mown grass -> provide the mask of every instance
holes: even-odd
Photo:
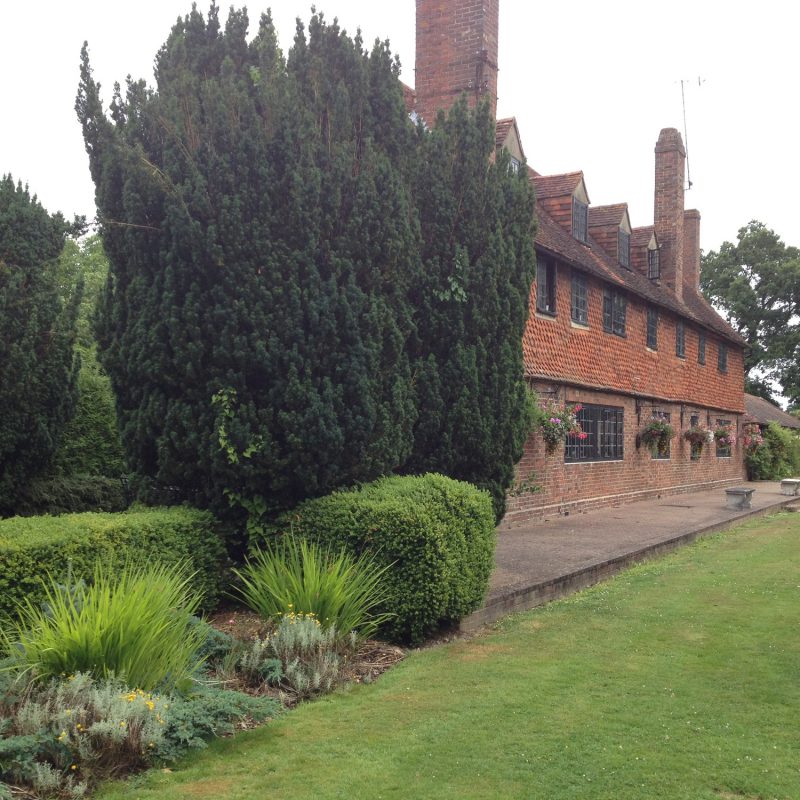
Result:
[[[102,798],[234,798],[478,798],[730,800],[736,798],[800,798],[800,515],[781,514],[705,540],[658,561],[639,566],[606,583],[561,602],[509,618],[483,636],[417,652],[371,686],[355,687],[303,706],[264,728],[217,743],[168,772],[153,772],[101,791]]]

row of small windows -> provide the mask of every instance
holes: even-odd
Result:
[[[551,259],[539,256],[537,260],[536,312],[550,316],[556,316],[556,288],[557,274],[556,263]],[[615,288],[605,287],[603,291],[603,331],[622,337],[626,337],[627,298],[623,292]],[[584,326],[589,325],[588,312],[588,283],[585,274],[573,269],[571,277],[571,318],[574,323]],[[649,349],[658,351],[658,333],[659,313],[657,307],[647,306],[646,343]],[[686,359],[686,336],[685,323],[678,319],[676,326],[675,353],[679,358]],[[703,366],[706,362],[706,334],[698,330],[698,363]],[[727,346],[723,343],[718,344],[718,371],[727,373]]]
[[[565,462],[569,463],[620,460],[624,458],[624,409],[620,407],[611,407],[595,405],[583,405],[576,415],[582,431],[587,435],[582,439],[570,435],[565,446]],[[716,443],[716,457],[731,457],[731,445]],[[691,460],[699,460],[702,450],[702,445],[691,444]],[[669,448],[653,455],[654,459],[670,459],[671,455]],[[716,419],[716,426],[730,426],[732,421],[725,419]],[[699,415],[691,415],[690,426],[699,425]],[[670,413],[658,411],[659,415],[669,423]]]

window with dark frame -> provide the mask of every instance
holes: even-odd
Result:
[[[577,197],[573,196],[572,201],[572,226],[573,236],[581,242],[587,242],[588,224],[588,204],[582,202]]]
[[[701,365],[705,365],[706,361],[706,337],[704,332],[698,332],[698,363]]]
[[[671,439],[668,441],[666,449],[662,452],[657,449],[654,449],[651,454],[654,460],[669,460],[671,457]],[[671,414],[662,410],[657,408],[653,408],[652,415],[660,418],[669,423],[671,422]]]
[[[717,458],[727,457],[731,457],[731,447],[730,443],[722,444],[718,438],[716,441],[716,454]],[[732,425],[731,420],[716,418],[716,425],[718,428],[724,426],[730,428]]]
[[[618,230],[618,259],[621,266],[630,269],[630,234],[622,229]]]
[[[727,359],[728,353],[726,344],[719,343],[718,350],[718,370],[721,372],[727,372]]]
[[[658,309],[651,306],[647,308],[647,347],[653,350],[658,350]]]
[[[683,320],[678,320],[676,326],[676,355],[680,358],[685,358],[685,326]]]
[[[556,265],[551,259],[547,259],[540,256],[537,259],[537,277],[536,310],[541,313],[552,315],[556,315]]]
[[[583,432],[587,434],[584,440],[572,435],[568,436],[565,447],[565,462],[570,463],[599,461],[622,460],[624,455],[624,408],[590,405],[584,405],[577,414],[577,418]]]
[[[579,324],[588,325],[588,293],[586,276],[582,273],[573,270],[571,285],[571,320]]]
[[[659,279],[660,277],[660,262],[659,249],[648,249],[648,278],[652,280]]]
[[[702,443],[694,442],[690,442],[690,459],[693,461],[699,460],[701,456],[703,447]],[[690,416],[690,427],[695,427],[699,425],[699,415],[694,414]]]
[[[605,288],[603,298],[603,326],[605,331],[623,337],[626,335],[626,298],[624,294],[614,289],[609,288]]]

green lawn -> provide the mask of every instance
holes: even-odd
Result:
[[[213,745],[168,772],[155,772],[105,789],[102,798],[258,798],[425,798],[649,799],[800,798],[800,515],[781,514],[705,540],[564,601],[509,618],[486,635],[415,653],[371,686],[356,687],[303,706],[263,728]]]

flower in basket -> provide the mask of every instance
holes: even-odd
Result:
[[[727,447],[732,446],[736,443],[736,438],[731,425],[718,425],[713,432],[714,438],[720,447]]]
[[[764,439],[761,433],[760,426],[756,423],[748,423],[743,426],[742,431],[742,444],[747,451],[751,452],[756,450],[764,444]]]
[[[694,425],[685,431],[684,438],[692,444],[701,446],[708,442],[709,431],[705,426],[697,424],[699,425]]]
[[[665,415],[658,414],[654,414],[647,422],[640,434],[640,441],[651,449],[656,449],[661,453],[665,453],[668,449],[670,440],[674,434],[674,430],[668,421]]]
[[[577,414],[582,408],[581,404],[572,405],[555,403],[551,401],[541,409],[538,424],[544,439],[547,453],[551,454],[555,451],[559,444],[563,443],[567,435],[575,435],[582,440],[588,436],[583,432],[577,418]]]

